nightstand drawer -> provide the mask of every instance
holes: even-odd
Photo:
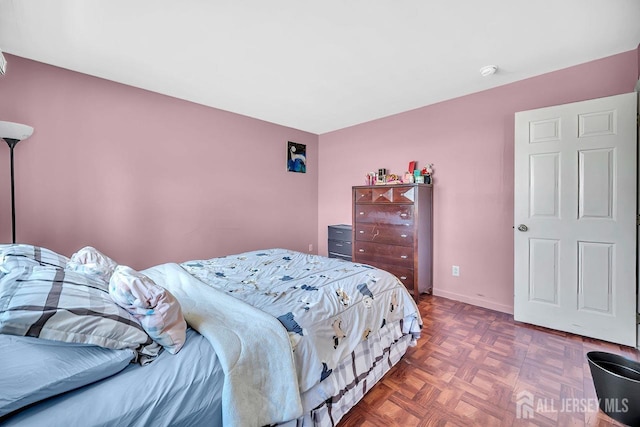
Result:
[[[328,249],[329,253],[332,253],[344,255],[351,257],[352,253],[352,243],[349,241],[332,240],[328,240]]]
[[[352,259],[351,255],[347,255],[331,252],[329,252],[328,257],[331,258],[336,258],[341,259],[347,261],[352,261]]]
[[[335,240],[346,241],[351,242],[352,238],[352,227],[349,225],[339,224],[341,225],[332,225],[328,226],[328,240]]]

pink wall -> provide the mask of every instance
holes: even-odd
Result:
[[[28,124],[36,128],[33,136],[15,148],[17,231],[17,242],[41,245],[69,255],[84,245],[93,245],[121,263],[140,268],[163,262],[203,258],[268,247],[284,247],[307,252],[310,243],[317,249],[318,136],[304,132],[183,101],[13,56],[7,55],[8,73],[0,78],[0,119]],[[3,141],[0,154],[0,242],[10,242],[9,151]],[[288,140],[306,144],[309,162],[307,174],[286,172],[286,144]]]
[[[513,313],[513,270],[514,112],[617,94],[632,92],[638,76],[638,51],[628,52],[500,87],[326,134],[320,135],[320,157],[318,229],[321,254],[326,254],[327,224],[351,223],[351,185],[362,185],[364,173],[384,167],[395,173],[404,173],[410,160],[417,160],[419,164],[434,163],[435,186],[434,191],[434,294],[506,312]],[[460,265],[460,277],[451,276],[451,265]]]
[[[326,255],[327,224],[351,223],[351,185],[362,184],[364,173],[382,167],[401,174],[410,160],[435,163],[435,250],[434,281],[436,294],[507,312],[513,310],[513,113],[519,111],[632,91],[639,74],[639,49],[622,54],[323,135],[315,135],[183,101],[8,55],[8,74],[0,78],[0,119],[30,124],[36,128],[34,135],[16,147],[17,241],[42,245],[69,255],[83,245],[94,245],[120,262],[139,269],[162,262],[210,257],[265,247],[285,247],[307,252],[309,243]],[[10,241],[8,148],[0,148],[0,188],[5,196],[0,197],[0,242]],[[285,172],[285,147],[287,139],[306,144],[310,161],[306,175]],[[461,266],[461,277],[451,277],[452,264]]]

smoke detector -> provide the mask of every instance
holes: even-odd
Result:
[[[492,75],[496,73],[498,69],[498,65],[488,65],[483,67],[479,69],[480,74],[484,77],[487,77]]]

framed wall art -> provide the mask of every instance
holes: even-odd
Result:
[[[306,145],[288,141],[287,146],[287,171],[291,172],[306,173]]]

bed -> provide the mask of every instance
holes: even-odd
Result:
[[[179,263],[166,263],[138,272],[119,265],[93,248],[85,249],[84,256],[67,258],[48,249],[25,245],[0,245],[0,370],[0,424],[9,426],[46,425],[54,418],[59,425],[80,426],[136,425],[235,426],[334,426],[406,352],[420,336],[422,321],[414,300],[395,276],[370,266],[278,248]],[[179,320],[166,309],[162,314],[166,324],[178,324],[181,333],[163,332],[162,321],[148,319],[160,311],[134,305],[145,298],[133,299],[139,287],[148,285],[179,311]],[[94,332],[79,334],[76,319],[86,317],[111,324],[88,325],[90,332],[102,328],[103,336],[96,338]],[[62,294],[55,305],[51,303],[54,286]],[[116,345],[104,338],[128,342]],[[34,373],[25,379],[24,371]]]

